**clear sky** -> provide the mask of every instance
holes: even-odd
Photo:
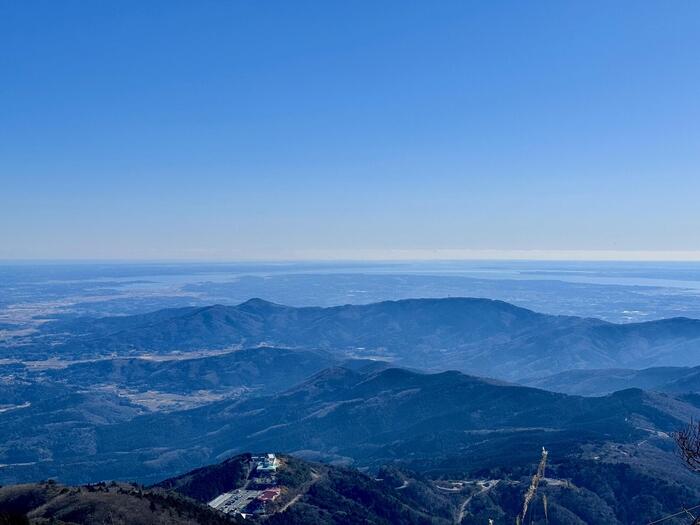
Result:
[[[298,0],[142,1],[0,0],[0,258],[99,258],[212,259],[529,257],[700,258],[700,1],[400,1]]]

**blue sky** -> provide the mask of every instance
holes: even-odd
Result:
[[[0,1],[0,258],[219,259],[536,257],[557,258],[700,258],[700,2],[670,2],[316,1],[126,1]]]

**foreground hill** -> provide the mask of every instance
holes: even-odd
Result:
[[[0,487],[0,524],[15,525],[30,524],[101,525],[105,524],[124,525],[229,525],[240,523],[236,519],[213,511],[205,505],[170,492],[154,490],[145,490],[139,486],[121,483],[105,483],[76,487],[65,486],[51,482],[37,483]]]
[[[290,456],[278,455],[278,468],[272,476],[265,473],[260,481],[252,454],[244,453],[160,482],[148,488],[138,485],[112,482],[72,487],[46,482],[0,487],[0,524],[53,523],[99,525],[106,523],[118,525],[226,525],[258,524],[283,525],[480,525],[493,518],[495,525],[512,524],[521,507],[536,461],[536,454],[522,468],[482,470],[474,476],[428,476],[390,466],[380,467],[370,475],[353,469],[309,462]],[[661,479],[655,479],[628,465],[583,461],[553,460],[530,506],[529,521],[543,525],[546,495],[549,522],[561,525],[628,525],[646,523],[681,508],[698,497],[699,491]],[[226,498],[234,502],[235,507],[212,508],[207,503]],[[259,483],[274,487],[275,498],[263,500],[265,490]]]
[[[280,489],[280,496],[265,506],[263,518],[249,517],[254,522],[295,525],[314,524],[342,525],[349,524],[377,524],[450,525],[454,523],[455,506],[453,501],[440,491],[428,480],[411,478],[411,490],[400,489],[402,482],[383,478],[384,470],[372,477],[353,469],[337,467],[304,461],[294,457],[282,455],[278,457],[280,464],[275,476],[274,485]],[[154,488],[175,492],[202,502],[209,502],[222,493],[252,487],[250,475],[255,468],[250,454],[243,454],[228,459],[222,463],[204,467],[159,483]]]
[[[512,379],[546,375],[570,369],[649,367],[654,366],[696,366],[700,361],[700,321],[681,318],[642,323],[617,325],[593,319],[539,314],[498,300],[449,298],[390,301],[366,305],[350,305],[327,308],[293,308],[254,299],[236,306],[218,306],[166,310],[139,316],[63,322],[46,330],[60,330],[63,343],[58,344],[47,335],[52,345],[40,344],[22,348],[23,355],[59,355],[72,358],[113,354],[124,355],[264,345],[327,350],[345,356],[380,356],[401,365],[432,370],[457,369],[475,374]],[[17,353],[17,349],[5,348],[4,353]]]
[[[290,456],[282,456],[275,482],[281,490],[279,498],[264,507],[264,523],[297,525],[370,523],[375,524],[477,525],[487,523],[490,518],[498,525],[512,524],[519,512],[535,466],[533,461],[520,469],[483,471],[476,477],[424,476],[408,470],[383,465],[371,477],[351,468],[342,468],[303,461]],[[560,525],[614,525],[646,523],[681,507],[698,496],[697,492],[683,486],[652,478],[627,465],[613,465],[587,461],[572,462],[554,458],[531,504],[530,517],[533,523],[545,523],[543,495],[547,497],[548,522]],[[175,492],[205,503],[222,494],[250,488],[255,469],[250,454],[243,454],[159,483],[154,488]],[[253,516],[247,520],[259,521]]]
[[[137,485],[113,482],[73,487],[47,482],[0,487],[0,523],[39,523],[141,525],[169,524],[182,525],[211,525],[265,523],[272,525],[336,525],[359,524],[394,525],[453,525],[454,503],[428,482],[411,479],[411,490],[399,490],[394,479],[379,480],[354,470],[306,462],[283,455],[274,483],[281,496],[257,507],[261,515],[249,514],[245,520],[239,513],[225,514],[208,506],[208,502],[222,493],[252,487],[247,477],[252,470],[250,453],[228,459],[220,464],[198,469],[148,488]]]

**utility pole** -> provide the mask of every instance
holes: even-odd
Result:
[[[524,499],[522,511],[516,518],[516,525],[523,525],[528,508],[528,506],[535,497],[540,480],[544,477],[546,464],[548,453],[544,447],[542,449],[542,456],[536,473],[533,477]]]

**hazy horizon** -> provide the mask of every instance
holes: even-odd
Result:
[[[0,263],[16,264],[49,263],[131,263],[210,263],[214,264],[257,263],[311,263],[320,262],[337,263],[350,262],[354,263],[365,262],[489,262],[559,262],[574,263],[578,262],[661,263],[700,263],[700,251],[673,251],[669,252],[657,251],[584,251],[574,250],[568,251],[518,250],[452,250],[432,250],[358,251],[327,254],[316,250],[312,255],[302,254],[274,257],[239,256],[199,257],[136,257],[130,258],[108,257],[38,257],[34,258],[16,257],[0,257]]]

